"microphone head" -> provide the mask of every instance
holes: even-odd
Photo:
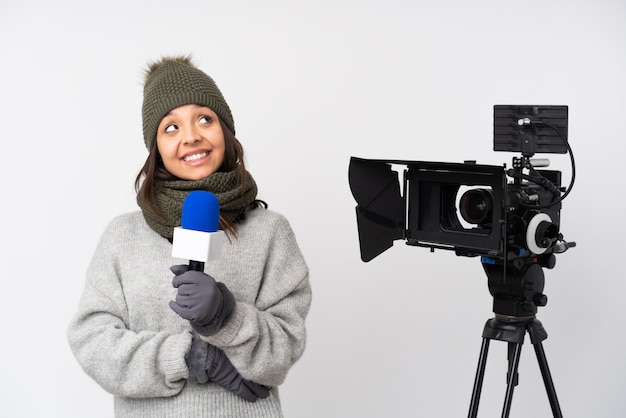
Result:
[[[182,207],[181,224],[182,228],[185,229],[206,232],[214,232],[218,230],[219,220],[220,215],[219,202],[217,198],[214,194],[207,191],[196,190],[189,193],[185,199]]]

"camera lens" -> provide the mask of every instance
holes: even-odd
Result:
[[[460,199],[460,213],[464,220],[469,223],[481,225],[490,222],[492,211],[492,201],[493,199],[491,190],[483,189],[472,189],[465,192]]]

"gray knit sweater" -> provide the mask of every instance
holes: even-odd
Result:
[[[191,344],[190,324],[170,309],[167,303],[175,298],[176,290],[172,286],[173,275],[168,268],[174,264],[186,264],[188,260],[171,258],[171,244],[152,230],[145,222],[140,212],[123,215],[113,220],[104,233],[89,266],[84,290],[78,310],[68,329],[68,339],[73,352],[86,373],[114,396],[115,416],[136,418],[183,417],[282,417],[277,387],[284,381],[290,368],[301,356],[305,347],[305,319],[311,303],[311,291],[307,267],[288,222],[283,216],[265,209],[255,209],[239,227],[238,238],[225,243],[220,260],[205,263],[205,272],[226,285],[237,299],[235,311],[225,327],[205,341],[222,349],[244,378],[273,388],[269,397],[250,403],[213,383],[195,385],[187,383],[188,371],[185,359]]]

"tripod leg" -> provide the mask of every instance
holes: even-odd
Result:
[[[511,366],[509,370],[507,388],[504,405],[503,407],[502,418],[508,418],[510,411],[512,401],[513,393],[514,388],[517,383],[516,380],[517,374],[521,353],[522,347],[522,343],[515,343],[514,345],[513,358],[509,360]]]
[[[546,389],[553,414],[554,418],[562,418],[562,414],[551,375],[549,369],[546,357],[541,342],[536,342],[538,343],[533,344],[534,346],[539,365]]]
[[[489,338],[483,338],[475,380],[474,385],[468,417],[471,418],[477,418],[478,409],[482,387],[488,352],[489,346]]]
[[[513,372],[513,361],[512,361],[514,357],[516,346],[517,344],[512,342],[508,342],[508,350],[507,357],[508,363],[507,384],[509,381],[510,377]],[[518,384],[518,379],[519,375],[516,371],[513,376],[513,386],[517,386]]]

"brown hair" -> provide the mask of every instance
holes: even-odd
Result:
[[[154,141],[144,164],[137,176],[135,180],[135,187],[139,198],[145,202],[158,216],[165,217],[159,210],[155,202],[154,189],[155,180],[178,180],[179,178],[170,173],[165,167],[159,152],[155,141]],[[245,168],[243,146],[222,120],[218,117],[219,122],[224,135],[225,145],[224,161],[218,171],[225,172],[236,170],[237,168],[241,181],[240,189],[243,196],[248,180],[248,174]],[[237,217],[227,214],[220,214],[220,224],[227,234],[237,237],[237,224],[245,218],[245,211],[244,214]],[[259,207],[263,207],[267,208],[267,204],[260,200],[254,200],[249,207],[248,211]]]

